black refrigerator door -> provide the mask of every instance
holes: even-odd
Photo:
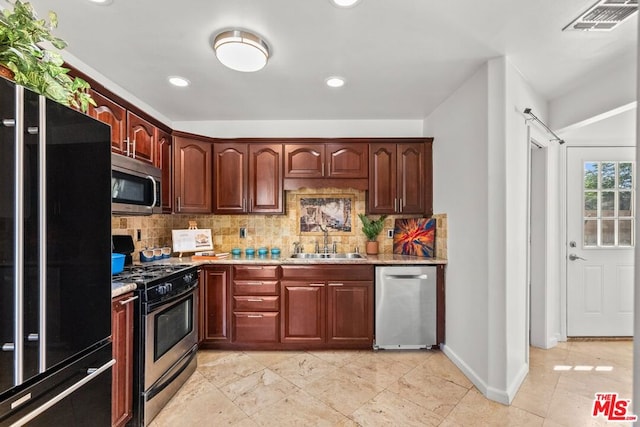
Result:
[[[71,362],[81,354],[104,343],[111,333],[110,178],[111,163],[109,127],[83,114],[48,100],[41,106],[41,97],[25,89],[23,106],[16,107],[16,85],[0,77],[0,347],[0,399],[13,388],[44,372]],[[16,124],[24,121],[21,147],[23,154],[20,164],[16,165]],[[22,185],[18,193],[22,200],[22,216],[16,222],[16,184],[21,180]],[[22,322],[22,350],[16,353],[16,325]],[[20,270],[16,263],[16,253],[21,254],[23,266]],[[45,123],[40,123],[41,111],[46,114]],[[22,233],[15,233],[18,225],[22,228]]]
[[[108,343],[70,364],[52,373],[33,378],[22,386],[12,396],[0,401],[0,426],[8,426],[21,420],[28,421],[27,427],[63,426],[68,427],[111,426],[111,399],[112,367],[114,362],[111,358],[112,346]]]

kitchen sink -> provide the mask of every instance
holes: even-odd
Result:
[[[300,259],[366,259],[366,256],[359,253],[295,253],[291,254],[291,258]]]

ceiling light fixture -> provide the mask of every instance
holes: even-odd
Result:
[[[189,80],[179,76],[170,76],[169,78],[168,76],[168,81],[173,85],[179,87],[186,87],[190,85],[190,84]]]
[[[359,1],[360,0],[330,0],[335,6],[343,8],[347,8],[355,6]]]
[[[234,70],[244,72],[253,72],[258,71],[263,68],[266,64],[270,55],[268,46],[264,40],[252,33],[241,30],[230,30],[220,33],[215,37],[213,45],[214,50],[219,61],[224,65]]]
[[[112,3],[112,0],[89,0],[90,2],[95,4],[104,6],[108,5]]]
[[[343,77],[335,76],[330,76],[332,77],[328,77],[325,81],[326,85],[333,88],[338,88],[344,86],[345,82],[346,82],[344,78]]]

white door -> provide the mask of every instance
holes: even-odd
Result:
[[[567,336],[633,336],[633,260],[635,212],[634,204],[635,190],[635,149],[626,147],[568,147],[567,153]]]

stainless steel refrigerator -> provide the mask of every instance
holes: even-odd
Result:
[[[85,115],[0,78],[0,346],[0,425],[22,425],[107,426],[111,424],[111,367],[113,363],[111,352],[111,263],[110,132],[109,127]]]

